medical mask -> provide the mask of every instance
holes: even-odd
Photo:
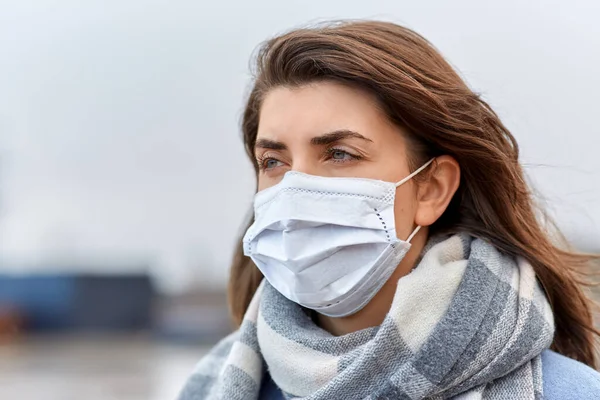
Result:
[[[343,178],[314,176],[294,171],[287,172],[280,183],[257,193],[254,200],[255,221],[243,237],[244,254],[250,257],[271,285],[287,298],[303,306],[328,316],[341,317],[353,314],[363,308],[383,286],[410,248],[410,241],[420,229],[419,225],[405,241],[396,237],[394,206],[396,189],[427,167],[433,159],[397,183],[361,178]]]

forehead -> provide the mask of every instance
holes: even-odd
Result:
[[[379,126],[391,124],[378,106],[376,99],[368,92],[332,82],[320,82],[298,87],[279,87],[271,90],[264,98],[260,112],[258,132],[258,137],[264,137],[282,140],[285,136],[312,135],[340,129],[348,129],[359,131],[365,135]]]

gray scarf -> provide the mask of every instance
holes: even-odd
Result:
[[[199,364],[181,394],[180,400],[213,399],[256,399],[266,370],[287,398],[318,399],[447,399],[543,399],[542,367],[540,353],[551,345],[554,332],[552,311],[529,263],[503,255],[487,242],[462,234],[430,241],[417,268],[398,281],[397,289],[390,311],[380,326],[337,337],[316,326],[303,308],[285,298],[266,282],[261,284],[249,307],[240,329],[220,342]]]

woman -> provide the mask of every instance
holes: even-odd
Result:
[[[600,375],[592,369],[596,364],[591,304],[581,290],[582,276],[595,257],[572,252],[556,244],[556,238],[541,221],[519,163],[517,142],[488,105],[465,84],[433,46],[413,31],[388,22],[346,22],[289,32],[266,43],[258,54],[256,79],[243,116],[244,143],[256,170],[258,191],[254,203],[254,220],[242,239],[231,273],[229,291],[232,313],[240,329],[222,341],[202,360],[182,392],[180,399],[421,399],[425,398],[502,399],[600,399]]]

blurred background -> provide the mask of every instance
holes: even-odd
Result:
[[[214,342],[231,330],[224,292],[232,251],[252,201],[254,177],[243,150],[238,124],[250,80],[249,60],[258,43],[291,28],[328,19],[369,18],[389,20],[413,28],[433,42],[470,83],[493,106],[520,142],[523,163],[545,206],[577,249],[600,252],[600,131],[597,118],[600,101],[600,3],[594,0],[554,1],[368,1],[332,0],[324,2],[257,0],[251,2],[213,1],[0,0],[0,399],[174,399],[194,365]]]

